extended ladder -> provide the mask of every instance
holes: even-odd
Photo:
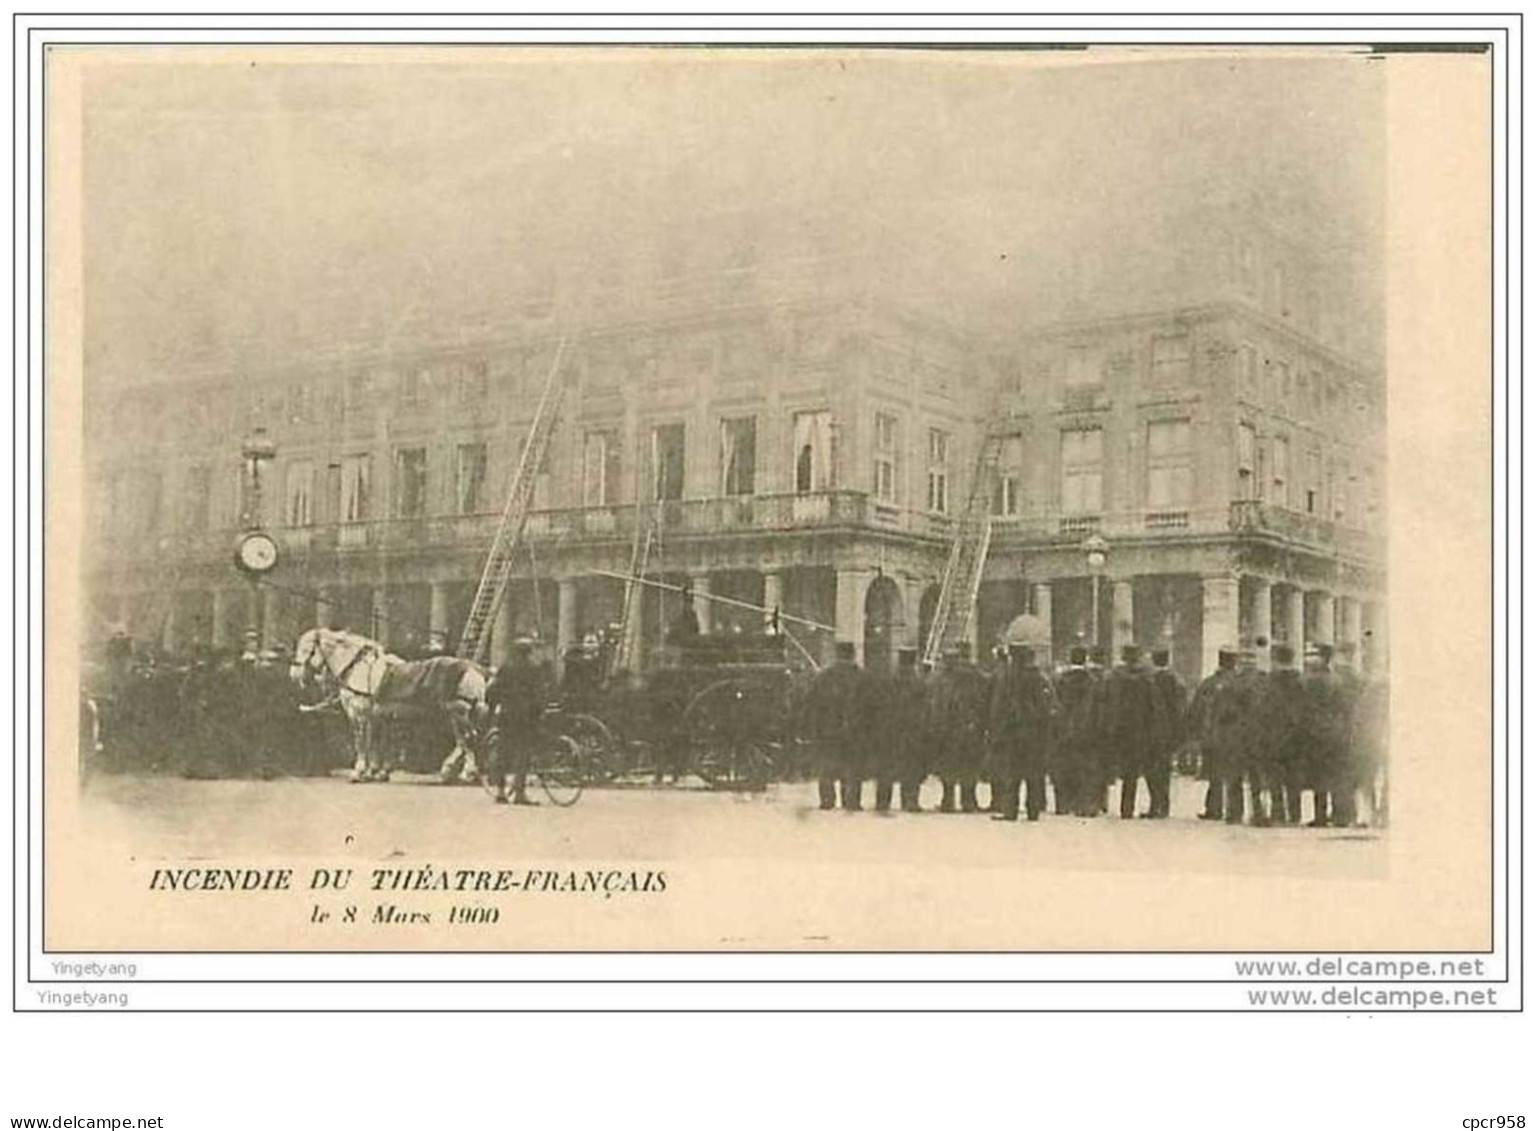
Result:
[[[457,655],[483,664],[489,652],[490,627],[505,596],[510,581],[515,555],[522,538],[538,474],[543,465],[564,393],[564,382],[558,378],[566,342],[561,338],[513,478],[506,504],[472,602],[469,614],[459,640]]]
[[[639,670],[642,632],[634,630],[635,611],[641,599],[645,575],[657,535],[655,520],[655,504],[646,504],[643,493],[638,493],[635,507],[635,528],[630,562],[625,587],[621,619],[619,623],[619,642],[612,652],[610,676],[624,671],[635,672]]]
[[[978,454],[966,506],[955,529],[929,633],[925,643],[922,660],[929,665],[934,664],[946,649],[973,639],[977,598],[990,544],[991,532],[990,510],[997,469],[1005,437],[1003,432],[991,431],[983,438]]]

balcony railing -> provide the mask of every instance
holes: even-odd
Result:
[[[1230,507],[1230,530],[1245,534],[1268,534],[1327,549],[1338,550],[1363,557],[1380,557],[1384,551],[1384,540],[1380,534],[1347,526],[1321,517],[1291,510],[1258,500],[1237,500]]]

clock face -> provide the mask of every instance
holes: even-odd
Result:
[[[269,535],[257,533],[248,535],[242,539],[237,548],[237,565],[246,571],[258,573],[269,571],[276,564],[278,553],[277,545]]]

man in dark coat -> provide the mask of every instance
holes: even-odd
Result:
[[[876,809],[883,812],[890,810],[894,787],[900,787],[900,808],[907,812],[919,812],[918,794],[926,769],[924,762],[925,734],[925,689],[919,679],[917,668],[917,648],[900,648],[897,654],[897,669],[894,676],[882,681],[880,714],[873,720],[881,736],[880,747],[874,756],[877,770]]]
[[[996,795],[993,799],[993,819],[1013,821],[1018,818],[1021,783],[1025,789],[1026,819],[1037,821],[1045,801],[1045,776],[1058,710],[1054,689],[1045,674],[1036,665],[1034,650],[1026,645],[1012,645],[1008,650],[1008,665],[994,678],[989,712],[988,735],[991,778]]]
[[[1088,761],[1093,754],[1091,709],[1095,678],[1087,666],[1088,653],[1084,647],[1073,647],[1069,653],[1069,663],[1056,678],[1055,687],[1059,713],[1049,766],[1054,799],[1054,812],[1058,814],[1097,815],[1089,812]]]
[[[1272,667],[1264,683],[1263,695],[1256,706],[1253,740],[1256,754],[1254,769],[1254,823],[1299,824],[1301,791],[1306,757],[1304,715],[1306,710],[1300,674],[1294,667],[1294,650],[1287,644],[1277,644],[1271,650]]]
[[[940,812],[978,812],[976,789],[985,752],[987,715],[989,704],[989,685],[986,675],[968,659],[968,648],[963,645],[947,652],[932,684],[931,716],[933,732],[937,741],[938,771],[944,791]]]
[[[1311,646],[1307,655],[1307,670],[1303,677],[1305,740],[1308,756],[1306,778],[1314,799],[1312,828],[1351,824],[1353,818],[1353,798],[1347,797],[1347,752],[1349,712],[1344,684],[1332,669],[1333,648],[1327,644],[1319,643]]]
[[[1228,784],[1232,762],[1235,758],[1237,736],[1235,729],[1242,721],[1235,713],[1241,707],[1231,693],[1236,676],[1237,654],[1234,648],[1219,648],[1217,670],[1201,682],[1190,705],[1188,731],[1196,737],[1200,747],[1201,775],[1207,783],[1206,799],[1200,817],[1207,820],[1222,820],[1226,817]],[[1238,821],[1242,820],[1240,803]]]
[[[1149,759],[1145,775],[1150,796],[1149,810],[1142,816],[1154,819],[1165,819],[1169,816],[1173,757],[1185,740],[1186,691],[1183,683],[1170,667],[1171,655],[1167,648],[1158,648],[1151,653],[1153,668],[1151,675],[1155,721],[1153,740],[1149,748]]]
[[[1140,648],[1133,644],[1124,646],[1121,661],[1110,673],[1104,686],[1103,732],[1105,741],[1105,753],[1121,780],[1120,817],[1126,819],[1134,818],[1139,780],[1146,770],[1156,719],[1151,677],[1142,662]]]
[[[507,780],[509,773],[512,779],[512,803],[520,805],[538,804],[526,795],[526,781],[532,757],[542,734],[542,716],[553,691],[553,676],[548,667],[534,662],[532,641],[521,639],[514,642],[508,662],[497,669],[486,689],[486,703],[493,713],[497,734],[488,753],[487,778],[494,790],[494,801],[499,804],[507,803]]]
[[[841,805],[846,810],[859,810],[862,806],[863,745],[868,739],[861,731],[866,720],[870,695],[863,670],[856,664],[856,650],[853,642],[839,641],[836,645],[835,662],[814,675],[807,691],[805,707],[807,729],[816,749],[820,809],[829,810]]]

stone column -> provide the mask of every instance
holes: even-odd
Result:
[[[210,645],[216,649],[224,649],[230,646],[229,620],[231,608],[230,592],[226,589],[215,588],[212,594],[212,602],[210,632]]]
[[[1283,623],[1286,643],[1294,650],[1298,663],[1305,645],[1305,595],[1302,589],[1293,585],[1285,586],[1282,594],[1283,604]]]
[[[447,646],[450,634],[447,583],[440,581],[430,582],[429,631],[429,638],[433,635],[439,636]],[[503,609],[509,603],[503,600]]]
[[[576,642],[577,626],[577,583],[575,578],[562,578],[557,580],[557,652],[562,655],[565,649]]]
[[[490,663],[495,667],[507,663],[510,657],[512,643],[515,637],[515,603],[510,588],[497,610],[491,629]]]
[[[1048,628],[1052,625],[1052,591],[1050,582],[1042,582],[1032,585],[1033,594],[1032,605],[1034,615],[1040,618]]]
[[[785,613],[785,579],[782,572],[773,571],[764,573],[763,577],[764,585],[763,605],[770,613],[764,613],[764,623],[766,629],[771,610],[778,609],[781,613]]]
[[[1338,610],[1339,643],[1353,645],[1358,650],[1361,642],[1362,614],[1361,602],[1357,598],[1349,597],[1337,598]]]
[[[1252,578],[1251,582],[1252,588],[1252,605],[1249,618],[1254,646],[1258,651],[1257,657],[1258,665],[1261,669],[1268,670],[1270,663],[1269,645],[1274,642],[1272,623],[1272,589],[1270,581],[1265,578]],[[1261,649],[1258,642],[1262,638],[1268,642]]]
[[[862,665],[864,658],[864,608],[866,596],[875,576],[872,570],[838,570],[836,577],[836,616],[835,620],[836,638],[838,642],[850,642],[854,643],[857,662]]]
[[[388,621],[389,611],[387,589],[381,585],[372,587],[370,598],[370,626],[367,633],[388,648],[391,634],[391,627]]]
[[[693,595],[692,604],[701,635],[712,632],[712,619],[713,603],[709,598],[711,591],[710,573],[705,572],[689,574],[689,582]]]
[[[1117,662],[1121,647],[1134,642],[1134,584],[1129,580],[1117,580],[1112,583],[1111,642],[1111,662]]]
[[[1202,578],[1202,632],[1201,677],[1211,674],[1217,667],[1219,648],[1236,646],[1238,631],[1239,607],[1239,584],[1237,578],[1229,575],[1219,575]]]
[[[179,594],[173,592],[168,598],[169,603],[167,612],[162,627],[160,645],[162,649],[166,654],[174,656],[178,652],[179,634],[179,615],[178,600]]]
[[[1335,606],[1333,594],[1325,591],[1316,591],[1311,594],[1313,605],[1313,613],[1309,643],[1333,644],[1335,639]]]

